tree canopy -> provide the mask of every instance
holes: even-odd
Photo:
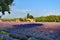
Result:
[[[37,17],[35,20],[38,22],[60,22],[60,15],[56,16],[58,15],[48,15],[50,16],[45,16]]]
[[[33,19],[34,17],[28,13],[27,14],[27,18]]]
[[[6,10],[10,15],[10,6],[13,2],[15,0],[0,0],[0,13],[1,11],[3,16],[5,13]]]

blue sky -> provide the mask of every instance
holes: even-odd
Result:
[[[7,12],[6,15],[3,16],[3,18],[16,17],[25,17],[27,13],[29,13],[35,17],[41,16],[52,15],[60,15],[60,0],[14,0],[14,4],[13,2],[14,5],[11,6],[11,12],[10,16]]]

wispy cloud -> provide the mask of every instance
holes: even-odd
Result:
[[[47,15],[59,15],[60,13],[60,11],[52,10],[44,10],[43,9],[42,14]]]
[[[19,9],[16,9],[15,12],[20,12],[24,13],[27,12],[31,12],[31,10],[27,10],[26,8],[26,10],[22,9],[23,10]]]

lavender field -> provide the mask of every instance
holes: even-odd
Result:
[[[29,22],[22,22],[18,23],[10,22],[0,22],[0,40],[60,40],[60,23],[58,22],[33,22],[35,23]]]
[[[60,40],[60,0],[0,0],[0,40]]]

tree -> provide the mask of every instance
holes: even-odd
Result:
[[[3,16],[5,13],[3,12],[7,11],[10,15],[10,6],[13,2],[15,0],[0,0],[0,13],[1,11]]]
[[[28,12],[27,14],[27,18],[29,18],[30,14]]]
[[[29,18],[33,19],[34,17],[28,13],[27,14],[27,18]]]

